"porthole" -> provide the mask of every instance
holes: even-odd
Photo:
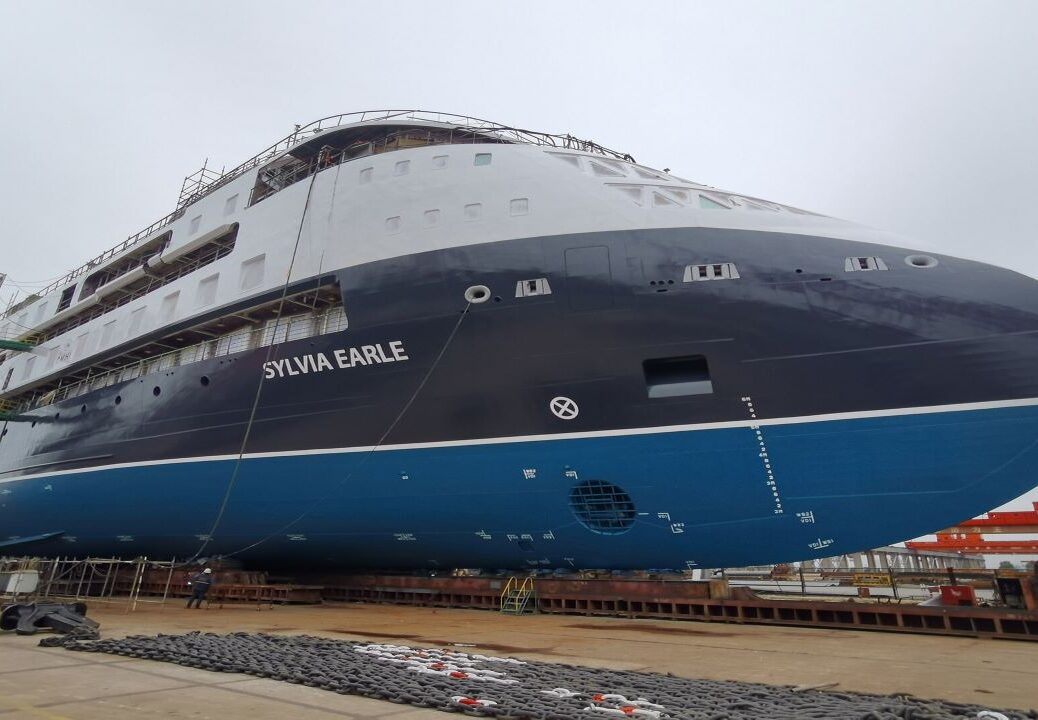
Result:
[[[469,287],[465,292],[464,295],[465,300],[470,303],[477,304],[487,301],[491,296],[490,289],[484,285],[477,285]]]
[[[581,482],[572,488],[569,499],[571,510],[578,521],[588,529],[594,532],[604,534],[620,534],[630,529],[636,517],[635,507],[628,493],[617,485],[601,480],[594,479]]]
[[[938,265],[938,260],[932,256],[919,254],[915,254],[905,257],[905,263],[910,266],[917,268],[931,268]]]
[[[115,405],[119,405],[122,401],[122,400],[121,396],[117,395],[114,400]]]
[[[153,388],[153,395],[157,397],[161,394],[161,389],[158,385]]]
[[[200,379],[200,384],[203,386],[208,386],[210,383],[210,378],[207,376],[203,375]]]

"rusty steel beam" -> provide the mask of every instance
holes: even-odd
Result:
[[[761,598],[747,588],[728,588],[725,581],[694,582],[642,579],[580,579],[536,578],[535,593],[537,608],[541,613],[750,624],[764,624],[985,637],[1038,641],[1038,611],[966,606],[924,607],[910,604],[866,603],[847,601],[778,600]],[[499,610],[505,578],[434,578],[369,575],[328,577],[323,580],[325,600],[384,603],[417,606]]]

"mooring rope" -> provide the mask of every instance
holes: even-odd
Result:
[[[211,541],[222,521],[238,478],[243,459],[259,405],[265,380],[264,373],[260,372],[249,415],[234,465],[217,514],[209,531],[202,539],[200,546],[192,556],[186,560],[185,564],[191,563],[200,556]],[[319,173],[315,171],[310,180],[290,261],[286,275],[271,336],[271,342],[268,346],[264,361],[264,365],[271,360],[275,351],[281,345],[277,341],[277,332],[283,316],[283,312],[302,235],[315,183]],[[334,192],[337,187],[337,176],[341,163],[337,168],[336,179],[331,202],[334,202]]]
[[[359,463],[334,485],[333,489],[339,488],[361,470],[385,442],[412,406],[443,358],[458,332],[471,307],[470,301],[462,311],[437,355],[417,386],[393,420],[371,448],[364,454]],[[230,557],[254,548],[289,529],[306,517],[317,507],[331,497],[330,491],[309,505],[305,510],[289,522],[258,540],[226,555]]]

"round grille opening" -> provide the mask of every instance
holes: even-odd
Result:
[[[570,494],[570,505],[575,516],[587,529],[604,534],[620,534],[630,529],[636,516],[635,507],[628,493],[617,485],[601,480],[586,480],[574,486]]]

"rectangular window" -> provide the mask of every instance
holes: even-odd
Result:
[[[200,281],[197,292],[196,301],[196,307],[204,307],[212,304],[215,302],[219,278],[219,274],[215,274]]]
[[[73,353],[73,357],[76,361],[82,359],[87,353],[87,343],[89,336],[89,332],[80,334],[77,338],[75,348]]]
[[[11,380],[14,370],[13,366],[8,369],[3,385],[2,390],[7,390]]]
[[[159,312],[160,318],[160,323],[165,324],[170,322],[175,317],[176,309],[179,299],[180,292],[179,290],[165,296],[162,301]]]
[[[62,294],[57,307],[56,313],[60,312],[70,307],[76,286],[74,285],[65,289]]]
[[[99,348],[102,349],[109,347],[111,343],[116,325],[116,321],[113,320],[103,325]]]
[[[239,195],[235,194],[227,199],[225,202],[223,214],[226,216],[232,215],[235,212]]]
[[[709,394],[714,393],[706,358],[701,355],[653,359],[642,362],[648,394],[649,398],[660,398]]]
[[[132,338],[137,336],[142,329],[146,311],[146,306],[143,306],[131,312],[129,325],[127,333],[127,339]]]
[[[34,365],[36,360],[36,356],[32,355],[26,360],[24,368],[23,379],[28,379],[32,376],[33,370]]]
[[[485,166],[491,164],[492,157],[492,153],[476,153],[474,160],[474,165],[479,166]]]
[[[263,282],[265,267],[265,254],[263,254],[242,262],[240,272],[240,290],[245,291],[257,287]]]

